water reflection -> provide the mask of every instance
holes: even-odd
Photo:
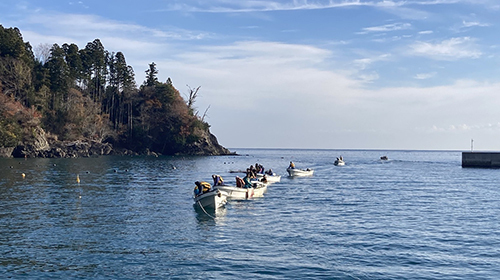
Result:
[[[216,210],[214,209],[202,209],[194,204],[193,205],[194,210],[196,213],[196,217],[197,221],[200,226],[214,226],[218,224],[221,224],[225,219],[227,212],[227,208],[225,207],[220,208]]]

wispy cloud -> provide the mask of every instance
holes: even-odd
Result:
[[[436,72],[433,72],[429,73],[420,73],[415,75],[414,78],[420,80],[424,80],[429,79],[433,77],[437,74]]]
[[[390,24],[382,25],[380,26],[368,27],[361,29],[364,30],[358,33],[359,34],[364,34],[374,32],[388,32],[402,30],[406,30],[411,28],[411,24],[409,23],[394,23]]]
[[[359,79],[365,83],[372,83],[377,80],[379,79],[379,74],[376,72],[370,72],[372,73],[363,74],[359,75],[358,78]]]
[[[483,130],[500,130],[500,123],[484,123],[482,124],[473,124],[475,125],[467,124],[451,124],[447,126],[443,127],[441,126],[433,125],[430,130],[432,131],[447,132],[458,132],[462,131]]]
[[[62,34],[66,33],[76,35],[72,30],[79,30],[80,35],[93,34],[102,34],[115,35],[119,34],[131,36],[133,34],[144,36],[152,36],[158,38],[163,38],[181,40],[192,40],[201,39],[210,36],[208,33],[183,30],[176,28],[165,29],[149,28],[141,25],[131,24],[111,20],[92,15],[74,14],[66,14],[49,13],[45,14],[34,14],[25,18],[25,23],[44,26],[46,30],[55,30]]]
[[[466,22],[468,21],[463,21],[463,27],[467,27],[465,28],[472,27],[486,27],[490,26],[490,24],[478,22],[476,21]]]
[[[186,3],[169,5],[165,10],[172,11],[196,12],[217,13],[232,13],[255,12],[287,11],[296,10],[311,10],[326,9],[355,6],[370,6],[375,3],[369,2],[362,2],[358,0],[346,1],[313,2],[305,0],[299,1],[294,1],[281,2],[273,1],[237,1],[233,2],[227,1],[212,1],[208,3],[199,2],[193,3]]]
[[[357,66],[359,68],[357,69],[363,70],[367,68],[370,65],[374,63],[379,61],[383,61],[389,59],[390,56],[391,58],[391,54],[379,54],[381,55],[377,55],[360,59],[357,59],[353,61],[353,64]]]
[[[491,25],[490,24],[478,21],[467,21],[463,20],[462,23],[454,25],[451,29],[452,31],[457,33],[469,31],[474,28],[481,27],[488,27]]]
[[[282,1],[256,1],[252,0],[240,1],[233,1],[221,0],[219,1],[185,1],[182,3],[177,3],[168,5],[165,11],[203,12],[212,13],[231,13],[254,12],[288,11],[293,10],[314,10],[362,6],[387,9],[401,8],[407,6],[416,6],[433,5],[454,4],[469,1],[465,0],[419,0],[415,1],[409,0],[404,1],[384,0],[371,0],[367,1],[359,0],[320,0],[312,1],[304,0]]]
[[[77,5],[86,9],[90,8],[89,7],[89,6],[84,4],[82,1],[72,2],[71,1],[67,4],[72,5]]]
[[[478,47],[475,43],[475,39],[468,37],[459,37],[453,38],[437,43],[423,42],[417,42],[410,46],[411,51],[411,55],[422,56],[437,60],[456,60],[466,58],[473,58],[471,59],[479,58],[482,54]]]

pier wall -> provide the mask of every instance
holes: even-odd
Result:
[[[500,168],[500,152],[462,152],[462,167],[468,167],[489,168]]]

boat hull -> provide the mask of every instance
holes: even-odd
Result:
[[[193,197],[193,198],[195,205],[202,207],[206,209],[215,209],[215,210],[219,208],[224,207],[227,202],[227,193],[223,191],[215,189],[215,190],[208,192],[205,193],[201,195]]]
[[[257,176],[257,179],[261,180],[264,176],[265,175],[267,180],[267,183],[273,183],[280,182],[281,176],[279,175],[271,175],[263,174],[259,173],[255,176]]]
[[[220,186],[216,186],[216,188],[228,194],[227,195],[228,199],[235,200],[244,200],[258,197],[262,197],[267,190],[267,184],[266,184],[260,182],[256,183],[252,183],[257,186],[253,188],[242,188],[234,186],[226,185]]]
[[[287,173],[288,171],[289,176],[294,177],[301,177],[312,176],[314,172],[314,170],[310,169],[305,170],[301,169],[291,168],[287,168]]]

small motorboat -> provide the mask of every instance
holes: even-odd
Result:
[[[227,196],[228,196],[227,192],[217,189],[213,189],[200,195],[194,196],[193,198],[195,205],[196,205],[204,209],[212,209],[216,210],[219,208],[224,207],[227,202]]]
[[[384,155],[385,156],[381,156],[380,159],[383,160],[388,160],[388,157]]]
[[[335,166],[344,166],[345,164],[346,163],[342,160],[338,159],[336,159],[334,163]]]
[[[342,156],[339,157],[341,158],[336,158],[335,162],[334,160],[334,165],[337,166],[344,166],[345,164],[345,163]]]
[[[315,170],[307,168],[308,169],[305,169],[289,168],[291,167],[287,168],[287,173],[288,171],[289,176],[294,177],[299,177],[312,176]]]
[[[267,183],[273,183],[280,182],[281,176],[274,173],[271,175],[267,174],[257,173],[256,176],[259,181],[261,181],[264,177],[265,176]]]
[[[268,184],[262,182],[256,181],[252,181],[252,186],[254,187],[249,188],[227,185],[220,185],[213,187],[223,192],[227,193],[227,197],[232,200],[244,200],[257,197],[262,197],[267,190]]]

